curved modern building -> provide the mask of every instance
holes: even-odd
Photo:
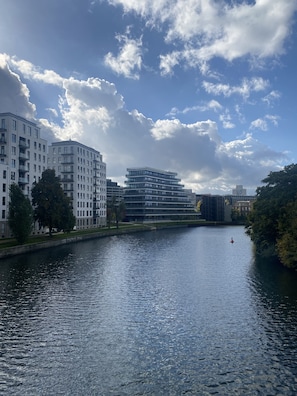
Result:
[[[126,216],[128,221],[147,222],[186,220],[196,220],[198,216],[194,206],[191,202],[190,198],[177,177],[177,173],[155,169],[146,167],[142,168],[127,168],[126,183],[124,198],[126,209]]]

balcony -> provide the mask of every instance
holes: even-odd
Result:
[[[25,161],[27,161],[29,159],[26,154],[27,153],[24,153],[20,152],[19,155],[19,159]]]
[[[23,177],[19,177],[18,181],[19,185],[29,184],[28,183],[28,181]]]
[[[72,182],[73,184],[74,180],[73,177],[62,177],[64,178],[60,178],[60,182],[63,183]]]
[[[74,164],[74,160],[72,159],[63,159],[61,162],[62,165],[69,165]]]
[[[19,165],[19,170],[23,172],[28,172],[28,169],[23,165]]]
[[[27,144],[26,140],[20,138],[19,143],[19,145],[20,147],[25,149],[31,147]]]

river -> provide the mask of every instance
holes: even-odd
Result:
[[[229,395],[297,395],[297,275],[274,263],[255,260],[250,239],[245,234],[243,227],[224,227],[218,226],[156,231],[103,238],[7,259],[0,262],[0,395],[9,395]],[[230,244],[231,236],[235,242]]]

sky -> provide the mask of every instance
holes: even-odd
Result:
[[[297,161],[296,117],[297,111],[297,50],[296,45],[297,27],[296,22],[297,0],[79,0],[0,0],[1,17],[0,30],[0,112],[10,112],[37,122],[41,128],[41,136],[49,142],[72,139],[100,151],[107,166],[107,177],[124,185],[127,167],[149,167],[176,172],[184,185],[198,194],[230,194],[235,185],[243,185],[251,195],[267,175]]]

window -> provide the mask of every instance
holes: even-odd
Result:
[[[7,171],[5,170],[3,170],[3,179],[6,179]]]
[[[6,198],[4,195],[2,198],[2,205],[4,205],[5,207],[6,202]]]
[[[11,138],[13,143],[16,143],[16,134],[13,133],[11,136],[13,137]]]
[[[11,180],[15,180],[15,172],[11,172]]]
[[[5,219],[5,210],[2,210],[2,219]]]
[[[13,125],[13,130],[16,130],[17,128],[17,124],[16,120],[14,120],[12,121]]]
[[[16,161],[17,160],[13,159],[11,161],[11,166],[12,168],[16,168]]]
[[[1,119],[1,128],[5,129],[6,128],[5,124],[6,126],[5,119]]]
[[[5,192],[6,192],[6,185],[7,184],[3,183],[2,191]]]
[[[16,147],[14,146],[11,147],[12,151],[12,155],[16,155]]]

